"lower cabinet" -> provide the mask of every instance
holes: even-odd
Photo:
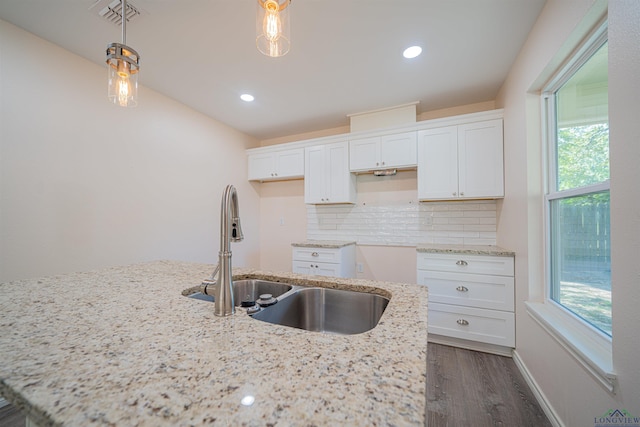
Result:
[[[429,287],[429,334],[434,336],[434,341],[447,342],[446,337],[467,342],[472,349],[473,343],[508,348],[515,348],[514,279],[514,256],[508,256],[429,253],[417,252],[417,273],[418,283]],[[456,345],[455,340],[448,344]]]
[[[299,274],[312,275],[329,276],[345,278],[356,278],[355,244],[350,244],[343,245],[334,245],[334,247],[320,246],[294,246],[292,252],[292,271]]]

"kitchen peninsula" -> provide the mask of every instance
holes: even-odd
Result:
[[[241,309],[232,317],[214,317],[212,303],[183,297],[214,269],[211,265],[165,261],[0,284],[0,394],[22,409],[37,426],[130,425],[143,426],[242,425],[424,425],[426,405],[427,291],[424,286],[235,269],[234,279],[253,278],[374,293],[391,298],[379,324],[369,332],[355,335],[332,335],[269,324],[251,318]]]

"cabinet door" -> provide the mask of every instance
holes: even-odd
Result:
[[[324,276],[338,277],[342,277],[341,272],[341,268],[340,264],[324,263],[316,263],[315,266],[315,270],[312,274]]]
[[[259,180],[272,179],[275,172],[275,158],[274,153],[262,153],[258,154],[252,154],[248,156],[248,180]]]
[[[295,149],[281,150],[248,155],[248,179],[262,181],[292,178],[299,178],[304,176],[304,151],[301,147]]]
[[[458,197],[458,164],[457,141],[458,130],[457,125],[441,128],[418,131],[418,199],[425,200],[451,199]]]
[[[309,204],[324,203],[326,188],[327,174],[328,172],[325,163],[325,147],[321,145],[305,148],[305,173],[304,171],[305,203]]]
[[[405,132],[405,133],[382,136],[380,142],[380,166],[384,168],[401,167],[414,167],[417,163],[417,132]]]
[[[380,163],[380,137],[371,137],[369,138],[358,139],[349,141],[349,159],[350,171],[368,171],[379,167]]]
[[[459,184],[460,198],[504,197],[503,170],[503,132],[501,119],[487,121],[474,123],[458,126]]]
[[[276,173],[279,178],[285,178],[304,177],[304,149],[300,148],[298,149],[294,149],[276,152]]]
[[[355,203],[356,199],[356,177],[350,173],[349,166],[349,153],[348,142],[344,142],[326,145],[327,175],[327,191],[324,198],[324,203]]]
[[[292,269],[293,273],[301,274],[306,275],[313,275],[314,273],[314,268],[315,264],[310,263],[312,262],[302,261],[298,261],[294,260],[293,262],[292,260]]]

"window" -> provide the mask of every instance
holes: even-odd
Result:
[[[545,201],[547,206],[547,250],[549,285],[549,300],[610,337],[612,332],[609,214],[610,210],[609,185],[608,71],[608,49],[605,26],[584,47],[572,62],[550,84],[544,94],[546,108],[548,144],[548,183]]]

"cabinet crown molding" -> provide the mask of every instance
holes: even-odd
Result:
[[[453,116],[442,118],[426,120],[406,125],[396,126],[367,131],[362,131],[309,139],[286,143],[248,149],[246,151],[246,155],[296,148],[303,148],[316,145],[340,142],[347,140],[378,136],[382,136],[395,133],[411,131],[417,131],[453,125],[470,123],[494,119],[501,119],[504,115],[504,109],[495,109],[486,111]]]

